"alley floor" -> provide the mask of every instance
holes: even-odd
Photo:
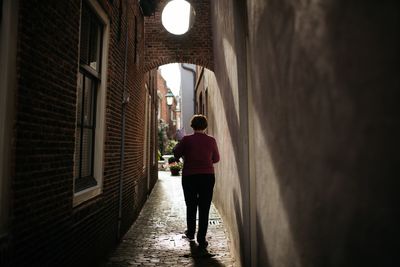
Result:
[[[216,208],[212,205],[210,213],[210,222],[208,230],[207,238],[209,245],[206,251],[198,248],[197,243],[185,239],[183,233],[185,229],[185,206],[180,176],[171,176],[169,172],[159,171],[159,179],[141,213],[118,247],[113,253],[103,267],[127,267],[144,266],[181,267],[185,266],[202,267],[231,267],[235,266],[235,261],[230,252],[229,245],[228,235]]]

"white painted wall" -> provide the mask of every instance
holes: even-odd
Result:
[[[180,89],[181,95],[181,116],[182,122],[181,124],[185,129],[186,134],[190,134],[194,132],[190,126],[190,121],[194,113],[194,91],[195,81],[194,74],[189,70],[183,68],[182,65],[186,68],[189,68],[195,71],[195,65],[192,64],[179,64],[179,68],[181,73],[181,85]]]

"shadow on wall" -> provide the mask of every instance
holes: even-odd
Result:
[[[217,20],[216,25],[222,25],[224,33],[217,32],[216,36],[223,36],[223,38],[215,39],[214,46],[214,51],[221,51],[220,48],[223,47],[223,53],[214,53],[215,71],[220,95],[223,102],[223,108],[226,112],[225,118],[231,137],[235,157],[235,163],[238,168],[239,185],[240,189],[233,191],[234,211],[229,211],[229,216],[233,213],[232,219],[236,219],[240,240],[233,241],[243,244],[249,244],[250,233],[249,230],[249,212],[247,199],[249,193],[248,176],[247,163],[247,148],[245,148],[247,140],[247,91],[244,90],[247,86],[245,77],[247,76],[246,70],[245,43],[244,32],[246,27],[244,22],[246,17],[245,5],[244,1],[235,1],[235,4],[230,3],[224,3],[224,1],[214,1],[213,17]],[[250,260],[250,246],[245,246],[241,245],[241,266],[249,266]],[[231,18],[234,21],[223,21],[227,18]],[[224,17],[219,15],[220,11],[223,12]],[[235,34],[236,31],[242,34]],[[224,5],[228,5],[227,9]]]
[[[261,256],[258,260],[257,264],[260,266],[267,267],[271,266],[268,256],[268,251],[267,253],[266,245],[264,240],[259,240],[257,243],[257,254]],[[242,213],[236,208],[235,213],[236,221],[236,225],[240,226],[244,225],[243,221],[240,215]],[[249,266],[248,264],[246,265],[244,261],[247,259],[245,258],[246,252],[244,246],[241,246],[241,250],[240,252],[242,256],[242,263],[241,261],[242,266]],[[236,191],[233,196],[233,200],[234,204],[235,207],[240,207],[239,198],[239,197]],[[241,240],[245,240],[244,232],[243,231],[239,231],[239,239]],[[257,218],[256,225],[257,229],[262,229],[262,226],[260,224],[259,220]]]
[[[395,74],[399,61],[399,55],[397,3],[388,1],[379,4],[369,1],[360,4],[338,1],[325,6],[317,6],[313,3],[293,8],[282,1],[270,1],[260,17],[255,34],[256,38],[251,48],[253,61],[254,105],[264,140],[269,149],[279,185],[280,194],[300,260],[299,266],[393,266],[398,260],[394,258],[396,226],[394,217],[396,205],[395,197],[397,189],[395,178],[396,156],[393,145],[398,137],[398,118],[395,114],[395,99],[399,99],[399,76]],[[269,258],[266,246],[259,250],[259,259]],[[258,230],[261,234],[265,226],[257,224]]]

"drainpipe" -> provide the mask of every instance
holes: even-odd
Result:
[[[126,1],[126,19],[125,32],[126,36],[125,41],[125,48],[124,67],[123,90],[122,100],[121,121],[121,135],[120,158],[120,166],[119,189],[119,194],[118,213],[117,236],[117,241],[122,237],[121,234],[122,210],[123,188],[124,165],[125,143],[125,122],[126,106],[129,101],[129,93],[127,93],[127,87],[126,89],[127,84],[126,79],[127,81],[127,67],[128,45],[128,15],[127,17],[128,10],[128,6]]]
[[[196,73],[192,68],[186,67],[185,68],[185,63],[182,63],[181,65],[183,69],[190,71],[193,75],[193,89],[197,88],[196,87]],[[195,113],[196,97],[194,94],[193,101],[193,114]],[[195,94],[195,91],[194,92]],[[182,108],[181,109],[182,111]],[[183,114],[183,111],[182,112]]]
[[[185,66],[185,63],[180,64],[182,65],[182,68],[191,72],[192,72],[193,76],[193,85],[195,88],[196,82],[196,74],[195,70],[194,70],[191,68]]]
[[[199,77],[199,78],[196,82],[195,88],[194,93],[195,91],[195,95],[197,95],[198,88],[200,84],[200,80],[201,81],[204,74],[204,67],[202,67]]]

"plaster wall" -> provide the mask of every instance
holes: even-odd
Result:
[[[211,5],[213,23],[214,59],[214,74],[206,70],[205,83],[210,93],[209,132],[216,137],[222,157],[216,169],[217,180],[214,201],[231,231],[233,249],[243,266],[395,266],[398,261],[395,257],[395,237],[398,233],[395,217],[397,186],[395,171],[398,160],[396,149],[399,121],[396,111],[396,101],[399,97],[399,35],[398,3],[394,1],[383,1],[378,4],[373,1],[305,1],[249,0],[247,1],[213,1]]]
[[[216,181],[214,201],[228,227],[231,234],[232,248],[238,260],[244,266],[250,266],[251,251],[250,246],[251,242],[250,225],[250,192],[248,158],[248,118],[246,74],[245,24],[243,13],[243,4],[238,1],[231,3],[227,1],[215,1],[211,8],[213,23],[214,57],[214,73],[206,69],[204,71],[204,86],[208,91],[209,102],[207,111],[209,122],[208,132],[216,138],[222,159],[216,166]]]
[[[182,123],[182,128],[183,126],[187,135],[193,133],[193,129],[190,126],[190,121],[194,113],[194,86],[195,80],[194,73],[189,70],[185,69],[185,68],[189,68],[195,71],[195,65],[190,64],[181,64],[179,65],[181,76],[181,88],[180,88],[182,99],[181,97]],[[184,68],[181,66],[183,65],[186,67]]]

